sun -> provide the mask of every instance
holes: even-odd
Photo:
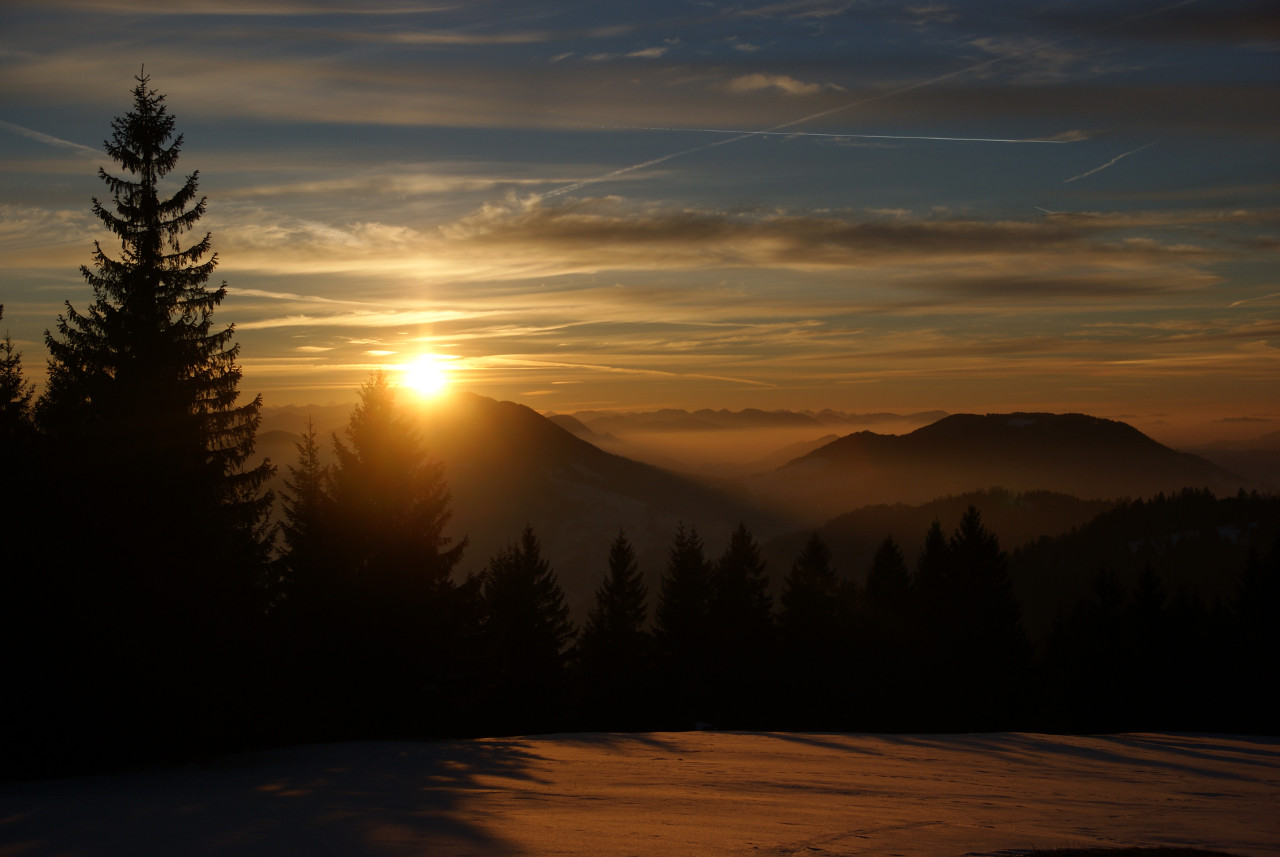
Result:
[[[448,357],[432,353],[424,353],[402,366],[403,373],[402,384],[412,389],[419,395],[425,397],[433,397],[441,394],[447,390],[451,382]]]

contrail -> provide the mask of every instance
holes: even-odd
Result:
[[[1075,40],[1079,36],[1065,36],[1059,39],[1034,45],[1018,52],[1003,55],[922,81],[842,105],[773,127],[768,131],[776,131],[869,103],[903,94],[1006,61],[1028,55],[1062,43]],[[1105,29],[1156,15],[1196,2],[1198,0],[1178,0],[1180,1],[1148,12],[1134,14],[1114,21]]]
[[[1234,308],[1246,304],[1261,301],[1268,301],[1276,298],[1280,298],[1280,292],[1276,292],[1271,294],[1255,297],[1238,300],[1228,305],[1228,308]]]
[[[550,198],[572,192],[587,186],[689,154],[733,143],[755,136],[783,133],[786,129],[845,110],[902,94],[1052,46],[1073,37],[1065,37],[1058,40],[1037,45],[1022,51],[1001,56],[922,81],[858,100],[770,127],[762,131],[737,132],[733,131],[717,132],[736,135],[726,139],[676,152],[626,167],[543,194],[541,198]],[[870,137],[874,135],[832,135],[837,136],[863,136]]]
[[[1113,158],[1109,161],[1097,167],[1086,172],[1068,179],[1064,180],[1064,183],[1074,182],[1076,180],[1090,176],[1107,168],[1113,165],[1123,158],[1138,152],[1153,145],[1157,141],[1152,141],[1146,144],[1128,152],[1123,153]]]
[[[101,155],[100,151],[91,147],[65,140],[6,121],[0,120],[0,127],[19,135],[38,142],[60,148],[64,148],[83,153],[90,153],[96,155]]]
[[[735,132],[731,131],[723,132],[736,135],[726,139],[676,152],[626,167],[543,194],[542,198],[549,198],[572,192],[587,186],[689,154],[737,142],[754,136],[779,133],[798,125],[842,111],[909,92],[1011,59],[1053,46],[1072,37],[1065,38],[1037,45],[1019,52],[1004,55],[919,82],[858,100],[770,127],[762,131]]]
[[[937,136],[891,135],[762,130],[764,131],[749,131],[726,129],[688,128],[645,127],[636,130],[654,131],[729,134],[739,134],[745,136],[780,136],[791,137],[798,136],[809,137],[911,140],[1006,143],[1043,143],[1064,144],[1070,141],[1039,138],[985,138]]]
[[[724,132],[737,135],[726,139],[661,156],[644,162],[625,167],[542,194],[540,199],[555,197],[622,175],[662,163],[669,160],[715,147],[730,144],[754,136],[773,133],[845,110],[906,93],[1003,62],[1034,53],[1080,37],[1066,36],[1059,39],[1035,45],[1018,52],[1003,55],[922,81],[848,103],[771,127],[762,132]],[[1198,0],[1180,0],[1156,9],[1120,18],[1111,23],[1106,29],[1161,14],[1179,7],[1192,4]]]
[[[699,146],[655,158],[644,162],[621,168],[593,178],[583,180],[572,185],[556,189],[543,194],[540,198],[545,199],[573,192],[584,187],[667,161],[679,157],[731,141],[719,141],[713,144]]]

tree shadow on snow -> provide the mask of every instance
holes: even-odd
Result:
[[[484,797],[533,780],[527,769],[536,758],[518,739],[427,743],[368,743],[307,746],[232,756],[206,765],[109,777],[88,777],[7,785],[0,789],[0,838],[23,853],[166,855],[299,855],[330,854],[387,855],[445,853],[517,853],[517,845],[500,840],[483,827]]]

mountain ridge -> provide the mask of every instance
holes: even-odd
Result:
[[[741,521],[763,538],[784,529],[774,516],[709,483],[600,449],[525,405],[457,392],[436,404],[410,412],[432,458],[442,463],[452,499],[452,519],[444,532],[455,540],[469,539],[460,572],[479,572],[496,552],[516,540],[526,525],[533,527],[557,573],[573,612],[581,620],[607,570],[609,544],[623,530],[635,548],[651,592],[656,594],[670,539],[678,524],[695,527],[715,550]],[[299,435],[275,428],[264,433],[270,448],[260,449],[280,465],[276,489],[296,456],[292,447]],[[318,439],[326,452],[331,446],[326,432]],[[296,425],[301,414],[287,415]]]
[[[587,428],[586,439],[570,430],[586,424],[541,414],[524,405],[458,392],[442,404],[413,411],[431,456],[443,462],[455,513],[446,533],[470,539],[461,570],[477,571],[527,525],[533,525],[577,615],[581,619],[606,571],[608,543],[622,530],[635,545],[651,595],[657,593],[671,536],[679,523],[697,528],[713,558],[741,520],[763,544],[799,531],[822,527],[856,568],[885,534],[868,525],[915,514],[876,506],[921,505],[978,492],[1001,486],[1006,494],[1052,492],[1081,498],[1080,505],[1054,499],[1063,509],[1052,517],[1077,525],[1092,501],[1149,495],[1193,486],[1233,492],[1243,480],[1203,459],[1167,448],[1127,424],[1086,415],[1027,412],[979,415],[955,414],[901,436],[862,431],[839,437],[760,475],[742,480],[708,480],[625,457],[588,441],[606,439]],[[299,436],[284,429],[267,429],[259,448],[280,464],[279,483],[296,457],[293,444]],[[1034,534],[1003,510],[995,517],[1013,541],[1059,531],[1060,523]],[[770,551],[772,575],[779,579],[790,565],[793,538]],[[316,409],[321,448],[328,451],[333,409]],[[280,414],[288,427],[305,426],[306,408]],[[923,531],[918,523],[896,536],[908,544]]]
[[[1145,496],[1190,486],[1205,487],[1221,493],[1251,487],[1250,481],[1195,455],[1166,447],[1127,423],[1089,415],[1040,412],[1015,412],[1000,414],[954,414],[904,435],[882,435],[866,430],[847,435],[747,482],[756,498],[806,513],[817,522],[862,506],[895,502],[920,503],[939,497],[998,486],[1014,491],[1043,490],[1069,494],[1088,500]]]

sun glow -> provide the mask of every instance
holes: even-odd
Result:
[[[449,357],[432,353],[424,353],[401,367],[403,372],[402,384],[412,389],[419,395],[425,397],[433,397],[441,394],[447,390],[452,380],[449,367]]]

